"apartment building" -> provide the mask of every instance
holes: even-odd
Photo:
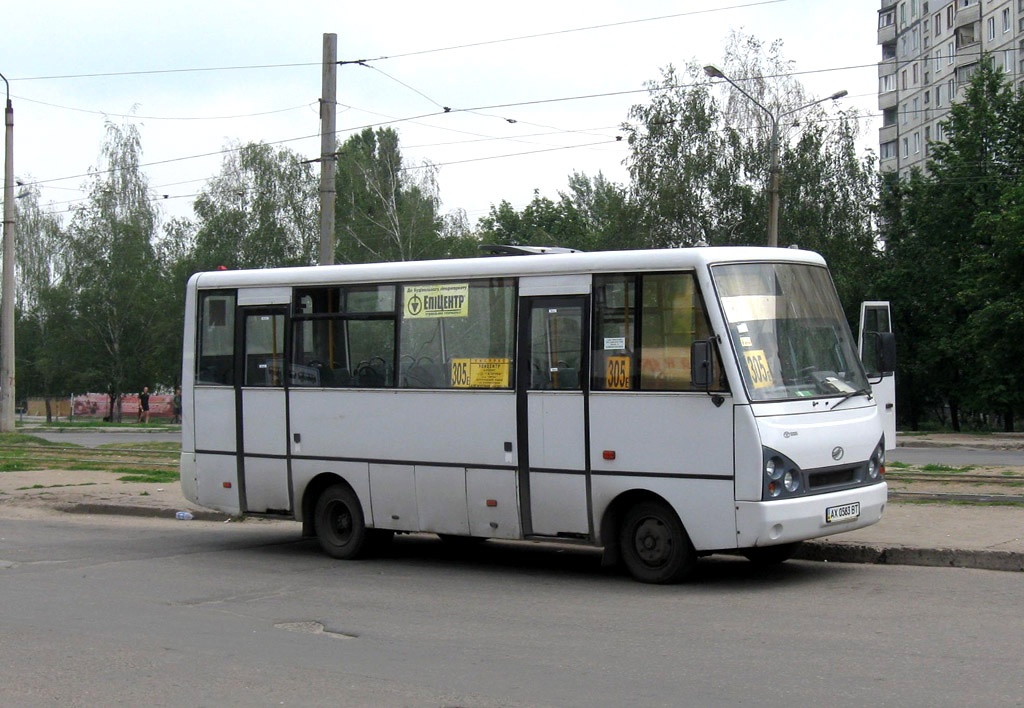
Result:
[[[883,119],[879,134],[880,169],[886,173],[896,172],[906,178],[914,166],[924,170],[930,141],[943,141],[942,124],[952,102],[960,99],[984,52],[992,55],[995,65],[1011,76],[1015,85],[1024,87],[1024,0],[880,0],[878,42],[881,48],[878,99]]]

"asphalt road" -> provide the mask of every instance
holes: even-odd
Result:
[[[765,572],[738,558],[705,558],[694,582],[674,587],[646,586],[600,570],[598,553],[588,549],[486,543],[473,552],[453,555],[442,543],[426,537],[402,537],[390,557],[357,562],[331,561],[287,522],[210,523],[53,515],[0,521],[0,705],[35,706],[465,706],[640,706],[923,706],[1020,706],[1024,690],[1019,641],[1024,630],[1019,573],[795,562]]]
[[[153,431],[142,430],[123,432],[93,431],[85,430],[81,431],[70,429],[54,430],[31,429],[26,431],[31,434],[53,442],[92,447],[109,444],[120,444],[129,447],[134,443],[143,442],[181,442],[181,432]]]
[[[1024,466],[1024,449],[1003,450],[986,448],[960,447],[899,447],[895,450],[887,453],[887,459],[914,465],[939,464],[956,467],[969,466]]]

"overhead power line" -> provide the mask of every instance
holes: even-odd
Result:
[[[340,61],[339,64],[370,62],[498,44],[595,30],[733,10],[746,9],[754,7],[782,3],[790,0],[758,0],[758,1],[716,8],[711,8],[638,19],[620,21],[513,37],[393,54],[369,59]],[[50,75],[11,78],[10,81],[32,81],[152,75],[182,73],[272,69],[321,66],[322,62],[304,62],[226,66],[121,71]]]

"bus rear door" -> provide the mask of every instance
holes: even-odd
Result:
[[[290,473],[288,461],[288,426],[285,385],[285,352],[288,316],[286,306],[255,305],[239,308],[236,348],[238,359],[235,369],[242,374],[236,378],[236,415],[240,494],[243,513],[269,513],[290,514],[292,507]],[[243,292],[239,302],[243,304]]]

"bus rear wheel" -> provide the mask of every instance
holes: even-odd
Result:
[[[620,549],[623,560],[632,577],[642,583],[666,584],[680,581],[692,570],[696,562],[696,553],[684,528],[675,512],[666,503],[652,500],[638,503],[629,509],[624,518],[620,531]]]
[[[364,556],[370,547],[370,537],[365,526],[363,513],[358,499],[349,487],[338,484],[328,488],[321,493],[317,501],[314,514],[314,523],[318,540],[325,553],[337,559],[354,559]]]

